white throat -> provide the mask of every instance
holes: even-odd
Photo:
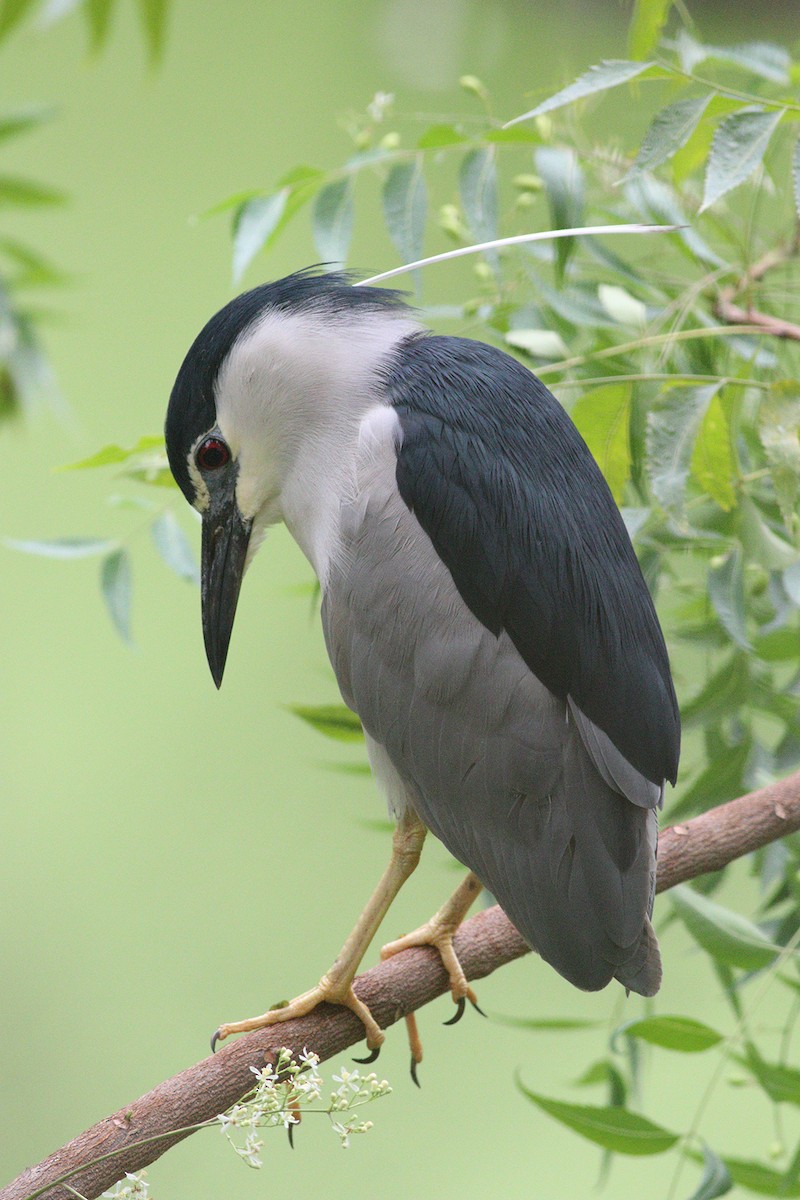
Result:
[[[283,520],[312,565],[324,588],[339,542],[339,517],[342,501],[352,494],[361,443],[360,428],[367,413],[384,404],[379,369],[400,341],[421,328],[402,312],[368,310],[337,313],[270,311],[235,343],[219,374],[216,386],[217,423],[238,463],[237,501],[243,516],[254,521],[251,543],[255,551],[267,526]]]

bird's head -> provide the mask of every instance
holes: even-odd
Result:
[[[165,425],[166,446],[172,473],[188,501],[202,516],[201,591],[203,632],[207,657],[215,685],[221,685],[243,575],[267,527],[284,518],[292,528],[290,506],[302,492],[301,508],[308,509],[320,476],[335,470],[339,440],[345,440],[373,390],[377,359],[413,326],[399,292],[352,286],[351,278],[340,273],[320,274],[311,269],[257,288],[234,299],[210,319],[194,341],[180,369],[171,394]],[[291,529],[308,554],[300,528]]]

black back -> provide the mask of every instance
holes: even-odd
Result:
[[[494,634],[506,630],[525,662],[550,691],[564,700],[569,695],[639,772],[654,783],[676,779],[680,743],[679,716],[662,631],[622,518],[601,473],[571,420],[545,386],[511,356],[480,342],[450,337],[422,336],[406,340],[392,359],[384,381],[403,428],[403,443],[398,452],[397,481],[401,495],[431,539],[469,609]]]

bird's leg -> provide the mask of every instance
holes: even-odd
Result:
[[[460,1017],[466,998],[477,1008],[476,996],[469,985],[453,946],[453,938],[472,904],[482,889],[482,884],[474,873],[469,872],[454,893],[430,920],[414,931],[383,946],[381,950],[381,959],[385,960],[411,947],[432,946],[438,951],[448,975],[452,997],[459,1006],[459,1011],[455,1019]],[[412,1012],[406,1018],[407,1029],[412,1060],[412,1077],[416,1080],[416,1067],[422,1059],[422,1047],[418,1032],[415,1016]]]
[[[385,1036],[366,1005],[356,997],[352,984],[360,963],[382,920],[401,887],[417,866],[427,830],[413,810],[408,808],[394,831],[391,861],[335,961],[316,986],[284,1005],[270,1010],[260,1016],[220,1026],[212,1041],[212,1046],[233,1033],[246,1032],[306,1015],[323,1001],[349,1007],[364,1024],[368,1048],[375,1050],[381,1045]]]

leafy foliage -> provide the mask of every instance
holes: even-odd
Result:
[[[0,422],[34,407],[49,381],[49,372],[39,341],[32,314],[24,298],[32,289],[59,283],[63,277],[57,269],[33,249],[5,232],[8,216],[18,210],[59,205],[65,200],[62,193],[37,181],[0,172],[0,272]],[[0,154],[5,144],[15,138],[32,132],[52,115],[47,109],[28,107],[0,113]],[[4,13],[0,9],[0,32]]]
[[[0,0],[0,42],[25,21],[32,17],[42,25],[49,25],[76,10],[80,13],[86,25],[91,47],[95,50],[100,49],[107,41],[111,29],[115,0],[21,0]],[[144,40],[151,59],[155,61],[160,57],[164,47],[169,4],[167,0],[135,0],[135,5]]]
[[[461,80],[469,110],[422,128],[412,119],[391,121],[391,98],[381,93],[349,127],[352,146],[335,168],[300,165],[274,184],[225,199],[208,214],[233,217],[233,274],[237,280],[307,207],[317,255],[346,264],[370,186],[385,226],[387,251],[409,265],[437,243],[459,248],[544,227],[563,230],[615,222],[657,222],[681,226],[657,241],[578,237],[485,253],[441,320],[510,350],[535,369],[570,410],[620,504],[659,607],[683,704],[685,765],[666,818],[680,821],[800,766],[800,456],[795,269],[800,163],[796,133],[800,68],[782,47],[758,43],[729,47],[705,45],[686,27],[669,33],[670,0],[636,0],[626,59],[601,63],[504,124],[492,117],[487,88],[472,75]],[[784,1059],[798,1014],[797,947],[800,937],[800,839],[793,837],[751,858],[762,900],[750,919],[732,911],[715,895],[725,873],[674,891],[663,909],[710,963],[731,1008],[731,1030],[713,1029],[697,1014],[647,1013],[610,1032],[608,1053],[578,1083],[608,1089],[607,1105],[573,1104],[522,1089],[537,1109],[611,1153],[660,1154],[672,1151],[701,1165],[693,1200],[723,1196],[735,1186],[761,1195],[800,1195],[800,1147],[781,1162],[740,1159],[703,1143],[689,1116],[675,1133],[636,1111],[641,1082],[640,1051],[647,1045],[659,1066],[662,1054],[703,1052],[746,1073],[752,1095],[778,1110],[800,1105],[800,1073]],[[197,580],[195,560],[171,506],[170,480],[159,439],[144,439],[131,450],[109,445],[75,468],[112,468],[129,482],[150,485],[145,498],[155,548],[182,579]],[[130,637],[131,558],[122,543],[86,540],[17,544],[17,548],[61,558],[101,555],[102,586],[109,612],[123,636]],[[787,1003],[779,1050],[758,1045],[746,1018],[753,987],[778,988]],[[601,105],[627,88],[642,114],[638,144],[622,145],[604,130]],[[362,737],[357,719],[342,706],[302,706],[292,710],[320,733],[356,744]],[[30,251],[0,245],[20,273],[45,282],[48,269]],[[111,1],[82,5],[97,41],[106,37]],[[17,113],[0,122],[0,138],[34,128],[37,118]],[[22,18],[30,5],[9,0],[0,6],[0,32]],[[568,1034],[575,1021],[519,1019],[521,1027]],[[8,203],[47,203],[46,190],[31,184]],[[162,28],[163,5],[143,5],[154,32]]]
[[[30,411],[43,397],[54,395],[53,382],[36,327],[35,311],[28,297],[32,290],[65,282],[63,273],[35,250],[4,231],[9,218],[19,209],[46,208],[63,204],[67,197],[59,190],[39,181],[0,172],[0,346],[0,422]],[[32,16],[44,27],[78,9],[86,24],[92,49],[99,50],[108,39],[115,0],[0,0],[0,43]],[[144,39],[151,61],[159,60],[165,42],[169,0],[135,0]],[[32,132],[53,115],[45,106],[30,106],[0,113],[0,147],[10,139]]]

